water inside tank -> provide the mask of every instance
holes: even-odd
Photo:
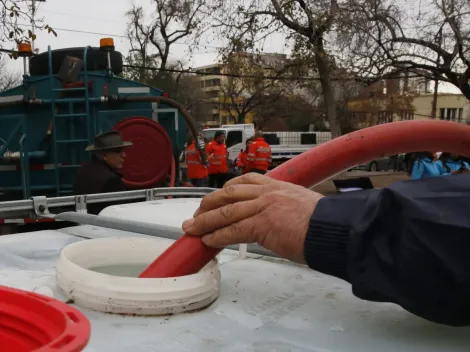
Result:
[[[88,270],[96,272],[114,276],[127,277],[131,277],[136,278],[148,267],[149,263],[139,264],[131,264],[121,263],[119,264],[115,264],[95,267],[93,268],[88,268]]]

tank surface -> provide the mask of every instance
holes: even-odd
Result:
[[[360,300],[352,295],[350,285],[344,281],[320,274],[303,266],[295,265],[283,260],[250,255],[248,259],[240,259],[237,251],[225,250],[220,254],[221,286],[220,297],[214,304],[202,311],[168,317],[136,317],[104,314],[82,309],[92,323],[92,338],[85,351],[90,352],[100,351],[137,352],[160,351],[217,351],[232,352],[236,351],[355,352],[391,352],[402,351],[425,352],[466,352],[470,343],[470,328],[455,328],[434,324],[412,315],[394,304],[380,304]],[[140,236],[136,234],[91,226],[77,226],[59,230],[20,234],[0,237],[0,284],[33,291],[50,289],[56,298],[63,299],[56,285],[54,267],[61,249],[70,243],[95,238],[122,236]],[[162,200],[153,202],[132,204],[107,208],[104,212],[110,217],[116,209],[115,216],[146,221],[179,228],[182,222],[197,205],[197,200],[188,200],[186,205],[179,205],[183,210],[180,215],[165,216],[164,209],[176,206],[175,202]],[[161,214],[156,220],[155,214]]]

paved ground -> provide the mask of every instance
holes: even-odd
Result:
[[[346,178],[363,177],[370,177],[371,181],[375,188],[382,188],[387,186],[395,182],[409,179],[409,177],[406,173],[402,172],[374,172],[352,171],[353,172],[348,172]],[[336,189],[333,184],[332,180],[328,180],[312,188],[312,189],[319,193],[323,194],[336,193]]]

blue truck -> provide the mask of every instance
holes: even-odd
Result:
[[[131,188],[148,188],[160,183],[170,170],[175,150],[182,150],[187,132],[186,120],[177,108],[158,100],[158,96],[164,100],[165,94],[161,90],[122,77],[123,62],[121,53],[117,52],[107,40],[98,48],[91,47],[60,49],[33,56],[29,51],[18,52],[25,62],[23,84],[0,94],[0,188],[1,200],[26,199],[37,194],[55,196],[71,194],[77,168],[89,159],[90,155],[85,152],[85,147],[92,143],[95,135],[113,129],[120,130],[125,139],[131,140],[134,144],[123,170],[125,183]]]

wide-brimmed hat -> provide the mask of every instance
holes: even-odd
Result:
[[[124,141],[121,136],[119,131],[110,131],[97,135],[94,140],[94,143],[86,148],[86,151],[91,152],[110,150],[117,150],[129,147],[133,145],[133,143]]]

